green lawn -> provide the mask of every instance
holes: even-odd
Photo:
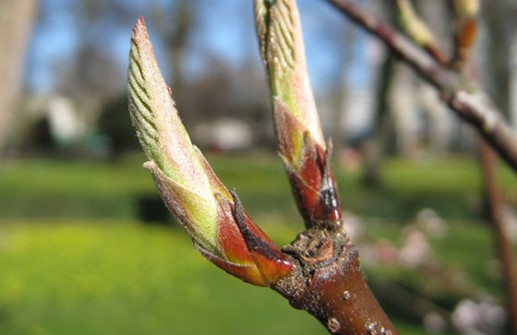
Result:
[[[148,171],[142,168],[143,156],[132,156],[125,160],[109,164],[93,161],[86,162],[41,160],[5,162],[0,166],[0,218],[26,218],[120,218],[131,219],[139,215],[139,200],[158,196]],[[480,176],[476,162],[458,158],[451,158],[426,162],[412,162],[404,160],[392,160],[385,162],[383,171],[384,187],[380,190],[362,188],[358,172],[335,171],[340,188],[343,207],[362,216],[375,217],[402,222],[412,219],[417,211],[426,207],[433,208],[446,218],[475,220],[479,218],[480,206]],[[257,154],[249,156],[210,156],[209,160],[227,187],[236,189],[243,202],[251,213],[275,213],[298,221],[297,213],[294,206],[280,160],[272,155]],[[506,169],[501,169],[500,178],[506,197],[513,205],[517,205],[517,177]]]
[[[135,222],[75,222],[55,221],[10,224],[2,227],[0,257],[0,334],[243,334],[324,334],[322,327],[303,312],[292,310],[282,298],[270,290],[250,286],[228,276],[207,262],[192,248],[190,240],[181,232],[161,226],[144,226]]]
[[[170,225],[142,224],[138,207],[141,199],[157,197],[149,173],[141,168],[142,157],[132,157],[122,161],[109,164],[98,162],[60,162],[44,160],[9,162],[0,166],[0,334],[325,334],[324,328],[304,312],[293,310],[284,299],[267,289],[253,287],[228,276],[201,258],[181,229]],[[453,158],[424,164],[397,160],[387,162],[384,170],[385,186],[377,191],[361,188],[358,174],[336,171],[344,207],[366,218],[364,224],[368,242],[386,238],[396,244],[401,244],[401,232],[405,225],[412,222],[418,210],[424,207],[432,207],[450,223],[447,238],[432,240],[433,254],[441,270],[432,274],[388,265],[365,268],[367,276],[402,334],[423,334],[419,320],[411,313],[412,305],[407,303],[401,308],[393,298],[393,288],[420,297],[439,308],[448,309],[458,299],[482,288],[499,298],[504,297],[499,279],[490,268],[494,256],[490,231],[479,219],[479,178],[476,165],[463,159]],[[229,188],[235,188],[252,216],[278,244],[288,243],[301,228],[279,160],[266,155],[210,157],[215,169]],[[505,169],[501,173],[507,199],[516,201],[517,179]]]

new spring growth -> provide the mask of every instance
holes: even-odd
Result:
[[[289,0],[270,1],[266,0],[257,0],[255,4],[255,12],[256,26],[261,54],[267,73],[275,111],[275,124],[279,139],[280,151],[296,170],[302,163],[304,134],[306,131],[316,144],[325,149],[325,144],[306,68],[304,49],[299,17],[295,4]],[[295,123],[294,129],[285,125],[289,122]]]
[[[341,210],[333,176],[329,164],[331,148],[325,144],[307,71],[301,26],[298,11],[294,0],[255,0],[254,7],[256,27],[261,55],[267,74],[272,99],[277,140],[280,154],[284,163],[298,208],[304,218],[307,228],[318,223],[333,225],[341,220]]]
[[[466,17],[472,17],[476,16],[479,11],[480,4],[479,0],[453,0],[453,3],[455,11],[459,16]]]
[[[399,12],[400,22],[402,28],[409,37],[416,43],[421,46],[432,56],[438,61],[444,65],[447,61],[445,55],[441,52],[438,44],[433,34],[426,24],[420,19],[416,13],[410,0],[397,0],[397,4]]]
[[[132,32],[128,74],[129,111],[140,142],[149,160],[143,165],[150,170],[162,197],[170,211],[175,215],[192,238],[196,247],[208,259],[226,271],[245,281],[262,286],[271,285],[290,272],[292,266],[288,257],[280,252],[269,239],[249,218],[234,193],[230,192],[219,180],[201,153],[192,143],[177,113],[170,89],[166,84],[159,69],[143,18],[139,18]]]
[[[460,67],[465,63],[469,56],[470,50],[475,40],[477,33],[477,22],[476,17],[479,11],[480,5],[479,0],[452,0],[454,10],[456,17],[455,52],[454,60],[456,64],[452,64]]]

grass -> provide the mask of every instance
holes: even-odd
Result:
[[[27,164],[23,161],[4,164],[0,168],[0,217],[53,218],[133,218],[139,216],[139,200],[151,197],[157,198],[157,193],[148,172],[141,167],[143,156],[133,156],[128,159],[110,164],[99,162],[75,162],[39,160]],[[403,160],[391,160],[386,162],[383,169],[384,188],[375,190],[362,187],[358,172],[346,172],[336,169],[336,175],[341,192],[343,207],[362,216],[374,217],[403,222],[410,220],[421,208],[430,207],[449,219],[463,219],[474,220],[479,217],[481,200],[480,195],[480,177],[476,163],[462,158],[451,158],[427,162],[414,162]],[[294,221],[299,220],[279,158],[264,154],[257,154],[244,159],[240,156],[210,156],[209,160],[218,174],[229,188],[235,188],[252,215],[265,212],[283,215]],[[512,204],[517,205],[517,177],[503,168],[500,175],[506,197]]]
[[[192,247],[189,238],[180,230],[161,225],[143,225],[138,221],[116,220],[103,221],[19,220],[2,221],[0,238],[0,334],[159,334],[168,333],[180,335],[193,333],[214,334],[325,334],[323,327],[305,313],[291,309],[285,300],[270,290],[250,286],[228,276],[204,260]],[[454,223],[448,239],[434,241],[434,251],[445,272],[462,271],[463,285],[484,288],[497,296],[502,295],[497,279],[490,275],[486,266],[492,258],[490,254],[490,238],[484,226],[469,227],[466,223]],[[453,294],[458,289],[445,286],[439,278],[429,278],[429,274],[392,266],[366,268],[369,279],[375,283],[388,281],[425,296],[445,308],[450,301],[459,297]],[[403,334],[424,334],[418,320],[406,310],[390,310],[390,300],[385,300],[389,313]],[[270,221],[264,228],[278,241],[291,239],[297,231],[287,223]],[[368,232],[373,240],[398,235],[399,225],[368,223]],[[485,251],[474,258],[470,257],[474,248],[478,251]]]
[[[36,160],[29,163],[22,161],[9,162],[0,168],[0,212],[2,217],[31,217],[35,218],[72,217],[81,218],[85,217],[100,218],[109,217],[130,218],[136,215],[135,197],[139,195],[152,194],[156,191],[149,176],[141,166],[141,161],[133,165],[120,163],[114,164],[108,164],[100,162],[83,162]]]
[[[0,334],[226,334],[325,334],[324,329],[312,318],[289,307],[286,301],[270,290],[253,287],[228,276],[202,259],[182,230],[163,225],[141,224],[139,205],[142,198],[156,199],[156,191],[148,172],[141,168],[142,156],[136,156],[114,163],[36,160],[7,162],[0,167]],[[383,172],[385,185],[379,191],[362,188],[359,173],[336,170],[344,207],[365,218],[364,226],[369,240],[387,239],[399,245],[404,225],[413,222],[418,209],[432,207],[450,224],[447,238],[432,240],[433,254],[441,270],[432,272],[416,271],[389,265],[364,267],[373,287],[386,305],[402,334],[424,334],[419,321],[409,311],[402,311],[393,300],[383,298],[383,284],[390,283],[406,292],[419,294],[441,308],[450,309],[457,299],[483,288],[500,299],[504,297],[498,276],[494,276],[492,240],[488,228],[480,223],[479,173],[475,164],[460,157],[428,162],[386,161]],[[266,155],[258,154],[245,158],[234,156],[213,156],[208,158],[228,188],[235,188],[251,215],[279,245],[287,244],[300,229],[300,223],[279,159]],[[517,202],[517,178],[504,168],[500,174],[506,197],[514,206]],[[395,296],[388,286],[387,298]]]
[[[135,222],[73,222],[50,222],[3,224],[0,266],[3,270],[0,276],[0,333],[5,334],[240,334],[324,334],[321,325],[303,313],[289,308],[287,302],[269,290],[253,287],[228,276],[202,259],[183,232],[160,226],[144,226]]]
[[[384,186],[377,190],[367,189],[361,186],[359,176],[352,174],[338,173],[338,181],[342,191],[343,205],[354,212],[366,217],[375,217],[402,222],[408,222],[421,208],[432,208],[447,219],[462,220],[479,220],[482,202],[481,195],[481,177],[479,169],[475,161],[457,157],[450,157],[446,159],[425,161],[390,160],[384,163],[382,173]],[[513,205],[517,205],[517,176],[506,169],[502,168],[499,176],[506,197]]]

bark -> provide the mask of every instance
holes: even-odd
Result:
[[[0,82],[0,157],[6,153],[7,140],[8,140],[13,119],[13,115],[17,107],[18,98],[21,90],[25,51],[35,17],[36,7],[36,1],[32,0],[20,0],[16,1],[2,0],[0,3],[0,26],[2,26],[2,32],[0,35],[0,78],[3,78]]]
[[[424,52],[421,48],[400,34],[389,25],[366,12],[349,0],[326,0],[343,14],[379,39],[400,58],[414,69],[422,78],[433,86],[441,93],[441,97],[461,119],[473,126],[477,131],[494,149],[508,165],[517,171],[517,137],[513,130],[503,118],[500,112],[486,95],[476,84],[466,78],[454,68],[448,67],[444,65]]]
[[[299,235],[295,241],[282,250],[292,256],[296,265],[290,275],[276,284],[273,289],[287,298],[293,307],[305,310],[317,318],[332,334],[351,335],[383,334],[388,335],[398,334],[367,285],[360,268],[358,254],[342,230],[310,229]]]

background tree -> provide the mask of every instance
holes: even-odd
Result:
[[[26,0],[14,1],[4,0],[0,2],[0,25],[3,27],[0,36],[0,45],[2,45],[0,53],[0,77],[3,78],[0,84],[0,158],[7,153],[7,145],[10,133],[13,127],[11,126],[18,106],[18,99],[21,91],[26,47],[28,42],[36,14],[37,4],[35,0]]]
[[[163,40],[170,66],[168,76],[173,84],[178,105],[182,106],[184,103],[185,69],[186,52],[195,29],[199,25],[196,8],[197,1],[180,0],[176,0],[165,4],[161,4],[156,1],[151,2],[151,14],[155,19],[158,24],[158,30]]]
[[[60,59],[54,65],[58,80],[57,91],[73,100],[90,129],[94,127],[100,113],[103,103],[120,91],[120,83],[123,77],[123,72],[107,50],[104,42],[106,34],[113,30],[111,27],[127,22],[130,16],[130,11],[122,2],[114,1],[107,2],[103,1],[81,1],[78,5],[73,7],[71,11],[75,21],[79,44],[73,55],[66,60]]]

